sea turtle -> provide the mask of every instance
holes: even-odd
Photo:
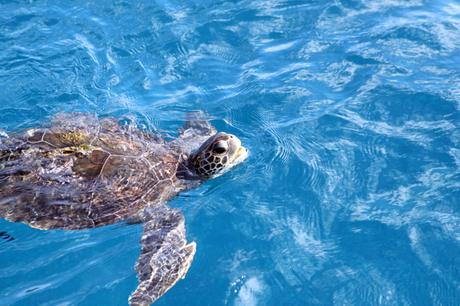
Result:
[[[119,221],[144,222],[144,228],[141,240],[141,251],[136,266],[139,285],[129,298],[130,305],[149,305],[160,297],[187,273],[196,249],[195,242],[187,243],[185,235],[184,218],[180,211],[164,204],[179,192],[198,186],[204,180],[220,175],[247,158],[247,151],[236,136],[216,131],[199,113],[192,113],[181,130],[177,139],[167,141],[156,135],[137,128],[132,124],[124,124],[112,118],[103,118],[83,113],[60,113],[53,118],[47,128],[31,129],[23,133],[0,139],[0,217],[16,222],[22,222],[40,230],[59,229],[76,230],[112,224]]]

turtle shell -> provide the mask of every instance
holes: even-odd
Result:
[[[59,114],[53,119],[49,128],[30,130],[21,135],[5,140],[0,149],[0,216],[9,220],[24,222],[33,227],[44,229],[60,228],[67,229],[76,229],[94,227],[113,223],[135,215],[146,206],[165,201],[175,194],[179,190],[176,172],[179,161],[177,153],[170,151],[163,141],[152,134],[143,132],[130,125],[122,125],[115,119],[102,119],[86,114]]]

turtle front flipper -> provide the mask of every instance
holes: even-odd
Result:
[[[139,283],[134,293],[130,296],[129,301],[130,305],[149,305],[159,298],[175,284],[179,279],[184,278],[189,268],[195,254],[196,246],[194,242],[187,244],[185,233],[184,218],[180,211],[163,205],[160,205],[147,211],[145,217],[149,219],[144,225],[144,230],[141,241],[141,253],[136,265],[137,272]]]
[[[196,136],[203,136],[207,137],[211,136],[216,133],[216,129],[210,124],[209,120],[205,114],[206,113],[199,111],[187,113],[186,117],[186,121],[181,134],[185,134],[190,133]]]
[[[185,152],[189,152],[198,149],[209,137],[213,135],[217,132],[214,126],[212,126],[204,112],[199,111],[187,113],[186,120],[183,127],[179,131],[179,137],[175,140],[172,143],[177,145],[182,148]]]

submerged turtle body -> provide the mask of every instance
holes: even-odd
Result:
[[[180,211],[166,206],[165,202],[179,192],[196,186],[205,179],[219,175],[246,158],[246,151],[235,136],[217,132],[209,123],[200,119],[196,114],[186,123],[178,139],[167,142],[155,135],[140,130],[131,125],[123,125],[113,118],[100,119],[88,114],[72,114],[55,115],[49,128],[33,129],[17,136],[0,140],[0,217],[12,221],[23,222],[40,229],[80,229],[101,226],[129,219],[145,221],[141,252],[136,268],[140,285],[130,298],[130,305],[150,304],[175,284],[177,280],[185,276],[195,253],[195,244],[186,242],[183,216]]]

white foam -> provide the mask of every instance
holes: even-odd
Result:
[[[248,306],[254,306],[258,304],[258,300],[264,289],[264,284],[256,277],[250,277],[244,284],[238,293],[238,297],[235,302],[235,305]]]
[[[297,41],[293,41],[291,42],[290,42],[273,46],[265,48],[264,51],[264,52],[269,53],[282,51],[291,48],[296,42]]]

